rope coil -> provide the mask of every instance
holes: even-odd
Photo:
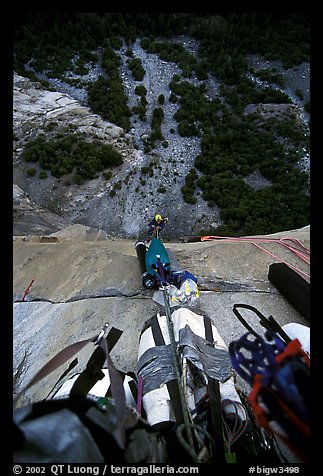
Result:
[[[310,274],[303,271],[297,267],[280,258],[276,255],[267,250],[263,247],[257,243],[275,243],[280,245],[286,248],[294,254],[299,258],[306,264],[310,267],[310,249],[304,246],[301,241],[296,238],[280,238],[276,239],[272,238],[243,237],[238,237],[216,236],[211,235],[209,236],[204,236],[200,237],[201,242],[208,241],[217,240],[225,242],[241,242],[250,243],[255,246],[262,251],[281,262],[285,264],[295,271],[303,275],[308,278],[310,278]],[[287,242],[292,242],[292,244],[287,244]]]

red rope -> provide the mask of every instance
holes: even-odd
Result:
[[[244,237],[209,236],[202,236],[200,238],[202,242],[207,241],[217,240],[221,240],[229,242],[247,242],[252,244],[269,255],[281,262],[282,262],[294,270],[305,276],[309,278],[310,274],[305,272],[294,266],[270,252],[258,244],[257,242],[264,243],[275,243],[283,246],[294,253],[295,255],[308,265],[310,265],[310,249],[306,248],[301,242],[301,241],[295,238],[278,238],[280,239],[268,238]],[[289,241],[293,243],[293,245],[285,243]]]
[[[33,283],[34,283],[34,279],[32,279],[32,280],[25,291],[23,295],[22,300],[23,302],[25,299],[25,298],[30,291],[30,289]]]

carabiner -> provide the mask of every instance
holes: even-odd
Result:
[[[109,324],[107,322],[104,327],[100,332],[97,337],[92,340],[92,341],[95,345],[99,345],[99,344],[101,340],[104,336],[107,328],[108,328]]]

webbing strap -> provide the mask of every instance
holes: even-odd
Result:
[[[87,344],[91,342],[101,347],[106,357],[107,367],[109,371],[112,393],[117,415],[117,425],[115,429],[112,433],[119,446],[123,449],[125,448],[126,437],[125,432],[125,425],[128,423],[128,427],[132,426],[127,422],[126,423],[127,417],[125,399],[125,394],[123,386],[123,382],[118,371],[114,365],[109,354],[107,343],[105,338],[103,338],[107,324],[99,334],[91,338],[74,343],[63,349],[44,365],[21,391],[13,398],[13,408],[15,408],[20,397],[29,389],[59,367],[70,359],[77,353],[81,351]],[[134,425],[134,420],[131,424]]]
[[[92,387],[100,380],[105,376],[102,369],[106,359],[106,355],[101,347],[97,347],[91,356],[87,364],[85,369],[79,376],[76,380],[70,392],[71,397],[77,395],[86,396],[89,392]],[[123,331],[113,327],[110,330],[106,338],[107,346],[110,352],[116,344],[121,336]]]
[[[75,368],[78,363],[78,358],[76,357],[69,365],[68,367],[59,378],[55,383],[50,391],[47,396],[46,399],[49,399],[50,394],[51,394],[59,383],[61,381],[62,381],[65,376],[69,374],[69,372]]]
[[[219,380],[208,377],[208,388],[210,409],[212,426],[212,435],[215,441],[214,456],[215,462],[225,462],[225,453],[223,433],[223,428],[222,409],[220,391],[220,385]]]
[[[183,423],[184,419],[183,416],[183,412],[181,407],[179,391],[177,381],[173,380],[166,383],[167,388],[170,396],[175,417],[176,422],[179,424]],[[158,346],[166,345],[164,338],[161,331],[157,316],[155,315],[151,320],[151,327],[154,340],[155,344]]]
[[[220,385],[219,380],[208,377],[208,383],[209,405],[211,417],[212,431],[212,435],[214,439],[215,443],[214,454],[214,460],[217,462],[225,462],[225,452],[223,434],[223,427],[222,410],[220,390]],[[204,326],[205,330],[205,339],[213,345],[213,339],[212,324],[211,320],[207,315],[203,315]]]
[[[138,396],[138,388],[136,382],[133,380],[129,381],[129,384],[128,384],[132,395],[135,401],[136,402],[137,402]]]
[[[205,332],[205,338],[209,343],[214,344],[213,339],[212,324],[210,318],[205,315],[203,315],[203,319]]]
[[[37,372],[35,376],[31,379],[13,399],[13,407],[15,410],[18,401],[25,392],[48,375],[59,367],[66,362],[76,354],[82,350],[88,343],[93,342],[97,342],[99,337],[97,335],[91,338],[74,343],[65,348],[58,353]]]
[[[166,279],[165,270],[159,256],[157,256],[157,261],[159,274],[161,278],[161,282],[166,282]]]
[[[279,324],[273,317],[274,316],[270,316],[267,319],[259,310],[252,306],[247,304],[243,304],[239,303],[240,304],[234,304],[233,309],[234,313],[242,324],[248,329],[248,331],[256,337],[260,337],[260,335],[245,321],[240,313],[239,314],[238,308],[248,309],[254,312],[258,316],[261,326],[270,331],[279,334],[283,340],[287,343],[291,341],[290,337],[287,335]]]
[[[138,396],[138,390],[136,380],[136,376],[131,374],[133,373],[131,372],[126,373],[119,370],[119,373],[122,380],[124,384],[127,375],[133,379],[128,381],[128,386],[133,397],[136,403]],[[112,396],[111,387],[109,384],[109,387],[105,395],[106,398],[111,398]]]
[[[158,320],[158,318],[155,314],[151,319],[150,323],[154,341],[156,346],[161,346],[166,345],[164,338],[162,334],[160,326]]]

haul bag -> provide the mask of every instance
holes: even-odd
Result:
[[[232,371],[230,358],[227,347],[222,338],[208,316],[199,315],[184,307],[174,310],[171,317],[177,349],[182,352],[190,367],[187,380],[187,395],[188,407],[193,417],[196,413],[199,403],[205,394],[209,380],[214,379],[219,381],[221,400],[226,399],[240,401],[234,383],[234,376]],[[171,348],[166,316],[158,314],[145,322],[140,338],[137,365],[138,377],[143,379],[143,407],[146,413],[148,422],[154,430],[160,430],[172,428],[175,422],[180,423],[181,414],[180,409],[180,401],[176,379],[173,367]]]
[[[274,263],[269,266],[269,270],[268,279],[297,311],[310,323],[310,284],[296,272],[284,263]]]

